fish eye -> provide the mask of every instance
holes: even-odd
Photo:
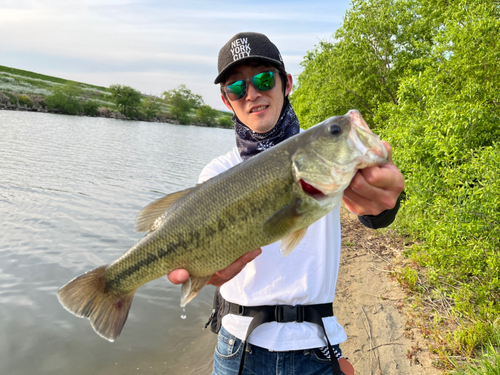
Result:
[[[331,134],[337,136],[341,134],[342,132],[342,131],[341,127],[337,124],[334,124],[330,126],[330,130],[329,128]]]

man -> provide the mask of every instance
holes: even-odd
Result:
[[[286,259],[279,252],[279,245],[275,243],[244,255],[227,268],[216,273],[207,283],[220,287],[224,312],[214,359],[214,374],[238,374],[244,357],[243,374],[330,374],[337,371],[333,363],[339,363],[343,373],[353,373],[352,366],[343,359],[338,344],[346,340],[346,334],[331,311],[340,259],[340,206],[310,226],[304,238]],[[221,85],[222,99],[227,108],[234,113],[237,147],[227,154],[213,160],[200,174],[201,183],[258,153],[300,132],[298,120],[288,100],[288,95],[292,88],[292,76],[286,73],[282,58],[276,46],[263,34],[244,32],[233,36],[219,52],[218,75],[214,82]],[[404,178],[392,161],[383,166],[366,168],[358,172],[344,193],[343,201],[347,208],[358,215],[362,223],[372,228],[387,226],[393,221],[399,206],[399,195],[404,187]],[[274,311],[284,305],[298,311],[297,304],[318,311],[320,322],[302,321],[302,319],[279,320]],[[269,306],[274,308],[271,319],[249,330],[253,315],[238,315],[236,311],[258,311]],[[189,276],[186,270],[176,270],[169,274],[169,280],[175,284],[183,283]],[[390,146],[385,142],[386,150],[391,151]],[[326,306],[330,308],[327,312],[321,309]],[[338,360],[330,360],[333,354]]]

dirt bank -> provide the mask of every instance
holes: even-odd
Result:
[[[353,214],[342,208],[342,257],[334,307],[335,314],[347,332],[348,340],[340,345],[345,355],[353,364],[357,374],[364,375],[395,375],[440,374],[441,372],[432,366],[432,359],[425,341],[417,330],[406,325],[406,318],[402,312],[405,294],[396,281],[390,279],[387,269],[394,257],[399,255],[405,246],[404,241],[388,234],[383,234],[364,227]]]

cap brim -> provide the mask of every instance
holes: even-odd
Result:
[[[242,58],[235,61],[231,63],[222,70],[216,78],[214,82],[214,84],[218,84],[222,82],[224,79],[226,75],[232,68],[245,62],[254,61],[260,61],[269,62],[280,67],[283,67],[283,62],[270,58],[262,56],[251,56],[243,58]]]

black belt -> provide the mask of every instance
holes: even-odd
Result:
[[[261,324],[275,321],[280,323],[293,322],[310,322],[318,325],[322,328],[328,345],[332,367],[333,375],[342,375],[342,373],[337,358],[334,353],[326,333],[322,318],[325,317],[333,316],[333,310],[332,303],[319,304],[315,305],[298,305],[294,306],[286,305],[264,306],[243,306],[228,302],[229,306],[229,314],[252,317],[252,321],[249,326],[244,340],[245,344],[240,364],[239,373],[241,375],[243,371],[245,354],[246,353],[248,338],[252,331]]]
[[[323,318],[333,316],[333,310],[332,303],[319,304],[313,305],[294,305],[296,306],[286,305],[244,306],[228,302],[229,306],[229,313],[231,314],[243,316],[254,317],[259,313],[263,313],[272,317],[271,321],[284,322],[300,322],[309,321],[306,315],[309,312],[313,309]]]

